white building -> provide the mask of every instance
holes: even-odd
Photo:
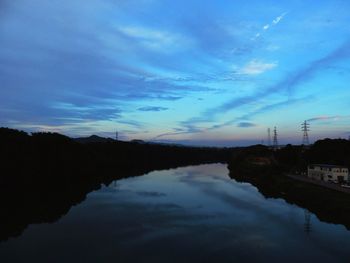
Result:
[[[319,164],[313,164],[308,166],[308,177],[312,179],[321,180],[327,182],[332,182],[336,183],[341,182],[348,182],[349,180],[349,170],[347,167],[335,165]]]

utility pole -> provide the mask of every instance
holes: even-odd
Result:
[[[306,122],[308,121],[304,121],[301,125],[303,133],[303,135],[302,144],[308,146],[309,144],[309,140],[308,131],[310,131],[309,127],[309,123]]]

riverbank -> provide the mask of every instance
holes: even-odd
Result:
[[[253,173],[247,173],[247,170],[241,171],[238,167],[234,168],[231,164],[230,169],[230,177],[236,181],[249,183],[257,187],[258,191],[267,198],[282,198],[288,203],[297,205],[304,208],[313,213],[322,221],[337,224],[343,224],[350,231],[350,194],[342,192],[319,185],[300,180],[286,176],[282,173],[265,173],[263,170],[261,174],[256,168]]]
[[[350,190],[349,188],[345,188],[337,184],[329,183],[317,180],[315,180],[308,178],[304,176],[289,174],[283,174],[286,176],[292,179],[315,185],[323,187],[336,191],[344,193],[350,194]]]
[[[37,133],[30,135],[24,132],[10,129],[0,128],[0,154],[1,158],[0,179],[0,205],[2,209],[2,215],[0,219],[0,241],[5,240],[11,237],[20,235],[29,224],[54,222],[67,213],[71,207],[83,201],[88,193],[100,188],[102,184],[109,185],[113,180],[141,175],[154,170],[159,170],[191,165],[210,163],[226,163],[232,149],[226,148],[202,147],[189,147],[174,145],[166,145],[108,140],[101,142],[81,143],[64,135],[53,133]]]

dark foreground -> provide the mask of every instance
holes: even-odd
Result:
[[[317,216],[301,206],[290,204],[281,198],[269,198],[257,188],[248,183],[240,183],[228,176],[229,172],[225,164],[210,164],[152,172],[143,176],[121,179],[88,194],[83,202],[72,207],[67,214],[52,224],[32,224],[17,238],[13,238],[0,244],[0,262],[160,262],[316,262],[347,262],[350,254],[347,244],[350,239],[350,232],[342,225],[331,224],[320,221]]]
[[[317,215],[320,220],[331,223],[338,224],[342,224],[350,230],[350,194],[342,192],[319,185],[306,182],[308,180],[297,180],[286,175],[292,170],[298,171],[297,163],[306,162],[307,158],[318,161],[318,158],[326,158],[323,156],[331,155],[333,151],[341,147],[328,147],[339,144],[338,140],[333,141],[321,141],[307,151],[300,151],[299,156],[297,155],[295,149],[284,149],[278,152],[270,151],[263,147],[259,146],[245,148],[234,154],[229,163],[230,177],[240,182],[247,182],[257,187],[264,196],[270,198],[282,198],[288,202],[305,208]],[[349,154],[334,154],[333,157],[336,163],[342,162],[346,163],[349,159]],[[298,158],[294,158],[297,162],[293,162],[293,158],[287,158],[290,162],[281,162],[282,157],[290,157],[292,151]],[[347,141],[345,145],[340,141],[347,151],[350,149]],[[319,151],[328,152],[323,155],[319,155]],[[333,162],[330,157],[327,162]],[[315,152],[316,147],[320,150]]]
[[[117,179],[141,175],[153,170],[168,169],[182,166],[218,162],[226,162],[230,154],[230,149],[187,147],[168,145],[147,144],[135,142],[125,142],[109,140],[98,142],[81,143],[68,137],[59,134],[45,133],[38,133],[31,135],[15,130],[0,128],[0,155],[1,159],[0,186],[0,206],[2,210],[0,221],[0,242],[12,237],[20,235],[29,224],[50,223],[55,222],[69,211],[71,207],[85,200],[87,194],[108,184]]]
[[[149,144],[138,142],[119,142],[111,140],[94,141],[79,141],[57,134],[40,133],[30,136],[25,133],[7,129],[0,129],[0,151],[3,171],[0,176],[0,203],[2,210],[0,218],[0,262],[113,262],[117,260],[124,262],[142,261],[147,262],[212,262],[216,260],[223,262],[269,262],[273,261],[294,262],[348,262],[350,253],[346,246],[338,245],[348,243],[350,224],[350,199],[347,195],[287,178],[282,175],[287,171],[301,171],[309,161],[318,161],[323,158],[325,162],[348,163],[350,145],[339,140],[333,141],[325,140],[306,150],[301,147],[288,146],[280,151],[274,152],[261,146],[244,149],[204,148]],[[229,162],[228,171],[225,165],[216,164],[197,166],[168,171],[164,170],[182,166]],[[258,160],[265,165],[251,165]],[[163,170],[143,176],[153,170]]]

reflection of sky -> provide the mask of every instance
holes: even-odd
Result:
[[[349,99],[350,18],[350,2],[343,0],[319,0],[269,1],[253,0],[248,1],[122,0],[36,0],[30,1],[0,0],[0,125],[29,130],[44,130],[59,131],[73,136],[95,133],[111,137],[117,129],[121,138],[155,140],[199,144],[221,145],[258,143],[266,137],[267,127],[279,126],[281,143],[300,142],[300,123],[304,120],[310,120],[312,127],[312,139],[328,136],[333,137],[348,137],[350,121]]]
[[[20,258],[29,260],[35,258],[35,262],[137,262],[141,260],[145,262],[248,262],[254,261],[261,262],[346,262],[350,254],[347,244],[350,234],[343,226],[328,224],[319,221],[315,216],[311,215],[311,233],[304,233],[304,210],[281,199],[265,199],[256,188],[246,183],[239,183],[229,178],[225,165],[215,164],[153,172],[144,176],[125,179],[121,180],[90,194],[85,202],[72,209],[69,214],[56,223],[30,226],[20,238],[10,240],[0,246],[0,258],[15,260]]]

